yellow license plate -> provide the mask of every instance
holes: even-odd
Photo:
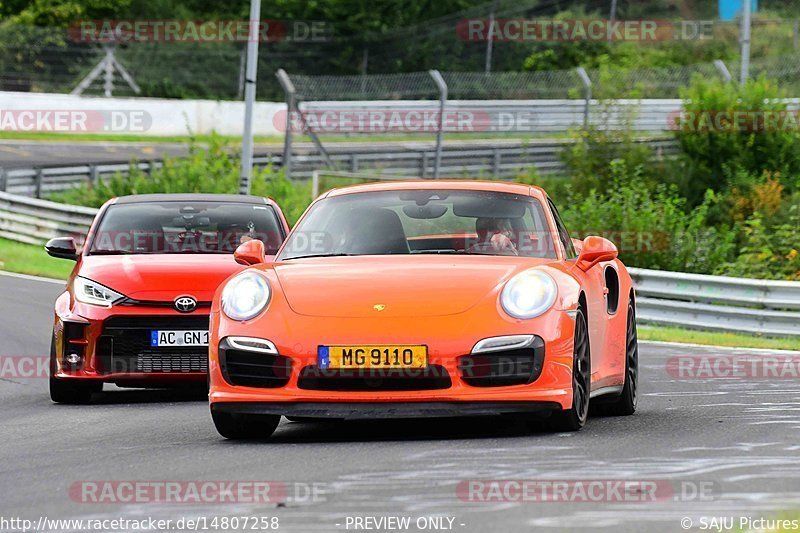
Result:
[[[323,369],[347,369],[380,368],[386,369],[395,368],[425,368],[427,364],[427,347],[423,345],[355,345],[351,346],[318,346],[318,366]]]

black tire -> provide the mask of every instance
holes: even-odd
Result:
[[[55,403],[68,404],[85,404],[90,402],[92,393],[102,391],[102,383],[87,383],[74,380],[68,380],[58,379],[54,377],[56,370],[56,358],[54,337],[51,339],[50,360],[49,391],[51,400]]]
[[[287,416],[283,418],[285,418],[290,422],[296,422],[299,424],[306,424],[310,422],[316,422],[316,418],[310,418],[306,416]]]
[[[558,431],[578,431],[584,426],[588,417],[591,386],[591,371],[588,326],[583,308],[579,306],[575,319],[572,383],[573,393],[573,400],[571,408],[553,413],[548,421],[551,429]]]
[[[636,410],[638,390],[638,341],[634,305],[632,301],[628,305],[626,329],[625,378],[622,394],[612,402],[599,405],[601,414],[608,416],[626,416],[634,414]]]
[[[289,421],[295,423],[313,423],[318,422],[321,420],[316,418],[311,417],[295,416],[286,416],[285,418]]]
[[[316,423],[318,424],[329,423],[327,424],[341,422],[345,419],[339,418],[319,417],[293,416],[284,416],[289,421],[295,423]]]
[[[212,412],[212,418],[217,431],[223,437],[230,440],[247,440],[266,439],[272,435],[280,422],[281,417],[278,415],[261,415],[241,414],[217,412]]]

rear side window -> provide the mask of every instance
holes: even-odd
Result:
[[[566,259],[568,260],[576,258],[577,255],[570,237],[557,209],[552,201],[548,198],[547,200],[553,215],[556,225],[557,231],[559,235],[559,239],[564,247]]]

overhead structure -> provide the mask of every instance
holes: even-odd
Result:
[[[133,78],[124,67],[116,58],[114,52],[114,46],[105,44],[104,49],[105,53],[103,58],[79,83],[69,94],[80,96],[97,79],[103,74],[104,76],[104,97],[113,97],[114,79],[115,69],[136,95],[141,93],[140,88]]]

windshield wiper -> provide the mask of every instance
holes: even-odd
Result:
[[[135,253],[127,250],[95,250],[89,252],[89,255],[129,255]]]
[[[309,258],[331,257],[354,256],[359,254],[337,253],[328,253],[326,254],[316,254],[297,256],[284,258],[284,260],[300,259]]]
[[[427,250],[417,250],[411,251],[411,254],[465,254],[466,252],[453,249],[429,249]]]

